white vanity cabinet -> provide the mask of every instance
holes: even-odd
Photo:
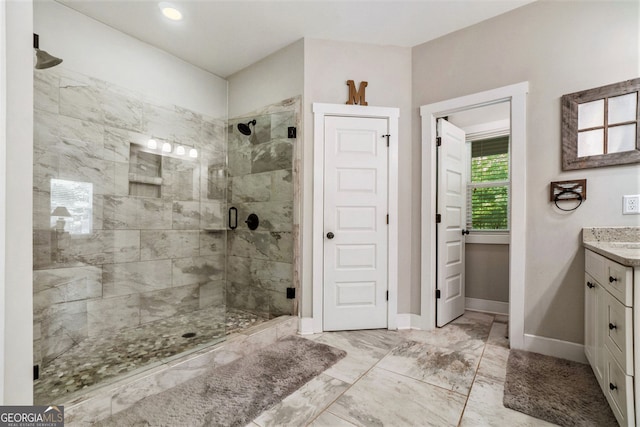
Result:
[[[636,418],[640,419],[636,413],[635,396],[639,393],[634,388],[635,367],[640,368],[640,358],[634,359],[634,342],[639,343],[640,328],[638,324],[634,325],[633,307],[640,307],[640,291],[636,293],[634,302],[634,268],[620,264],[588,249],[585,249],[585,354],[620,426],[635,426]],[[635,281],[639,279],[636,270]]]

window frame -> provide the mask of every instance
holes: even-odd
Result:
[[[511,220],[511,199],[512,163],[511,154],[512,148],[510,120],[506,119],[475,126],[471,126],[465,129],[466,133],[467,157],[466,155],[467,181],[467,195],[471,184],[471,163],[472,155],[471,146],[474,141],[489,139],[506,136],[509,137],[508,166],[508,181],[495,181],[488,183],[477,183],[473,187],[482,187],[507,186],[508,195],[507,218],[507,229],[495,230],[475,230],[470,228],[465,240],[466,243],[490,244],[510,244]],[[471,211],[472,207],[469,202],[465,214],[465,221]]]
[[[633,79],[595,88],[564,95],[561,99],[562,109],[562,170],[568,170],[583,169],[615,165],[640,163],[640,78]],[[578,142],[578,105],[594,101],[605,100],[605,104],[611,98],[632,93],[638,92],[636,111],[636,135],[635,150],[579,157],[577,156]],[[606,142],[607,119],[605,110],[604,137]]]

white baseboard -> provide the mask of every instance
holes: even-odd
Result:
[[[409,313],[399,313],[396,318],[397,322],[397,330],[420,329],[420,319],[421,321],[420,315]]]
[[[560,340],[537,336],[529,334],[525,334],[524,339],[524,350],[538,353],[555,357],[574,361],[582,363],[588,363],[584,352],[584,345],[574,343]]]
[[[298,332],[301,335],[312,335],[314,332],[313,324],[314,324],[313,320],[315,320],[313,318],[305,317],[301,317],[299,321],[299,325]]]
[[[509,303],[489,300],[472,298],[467,297],[465,300],[465,309],[473,311],[478,311],[495,314],[500,314],[509,315]]]

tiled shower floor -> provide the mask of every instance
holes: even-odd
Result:
[[[226,313],[225,324],[221,322],[223,309],[204,309],[132,328],[108,335],[85,339],[73,348],[40,368],[40,379],[34,382],[34,403],[39,404],[63,403],[68,396],[78,391],[148,366],[161,363],[166,359],[204,344],[213,344],[222,340],[224,336],[268,320],[255,314],[229,308]],[[186,338],[182,334],[195,333],[194,337]]]

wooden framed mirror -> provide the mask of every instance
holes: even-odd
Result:
[[[573,93],[562,96],[562,170],[582,169],[624,164],[640,163],[640,78]]]

